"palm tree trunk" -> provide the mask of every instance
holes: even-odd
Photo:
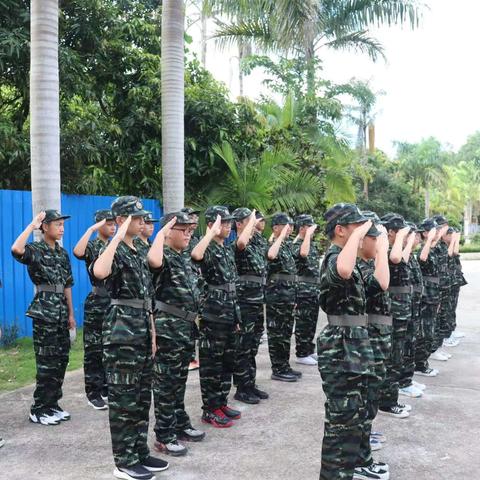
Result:
[[[30,66],[30,136],[32,205],[34,214],[46,209],[60,209],[61,199],[60,170],[60,137],[59,114],[59,78],[58,55],[58,0],[31,0],[31,55]]]
[[[472,201],[468,200],[464,208],[464,231],[465,243],[468,244],[471,242],[470,235],[470,229],[472,214]]]
[[[162,10],[162,55],[161,78],[162,112],[162,161],[163,207],[165,212],[175,211],[183,208],[184,202],[184,4],[183,0],[164,0]]]
[[[204,2],[202,0],[201,5],[201,13],[200,11],[201,19],[201,63],[204,68],[206,68],[207,46],[207,16],[204,8],[203,7]]]
[[[425,189],[425,216],[428,217],[430,216],[430,191],[428,186],[426,186]]]

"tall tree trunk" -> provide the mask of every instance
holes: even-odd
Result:
[[[472,201],[468,200],[464,208],[464,233],[465,243],[468,244],[471,242],[470,235],[470,229],[472,214]]]
[[[244,96],[244,76],[242,70],[242,61],[244,57],[245,59],[245,46],[244,42],[240,40],[238,47],[239,52],[238,57],[239,57],[238,62],[239,63],[238,68],[239,93],[239,96],[242,97]]]
[[[30,100],[30,132],[32,205],[34,214],[46,209],[61,209],[60,152],[59,95],[58,36],[58,0],[31,0],[31,21]]]
[[[162,10],[162,57],[161,74],[162,118],[162,162],[163,208],[166,213],[183,208],[184,202],[184,4],[183,0],[164,0]]]
[[[204,68],[206,68],[207,46],[207,17],[204,6],[204,2],[202,0],[201,5],[201,14],[200,12],[201,18],[201,63]]]
[[[430,192],[428,184],[425,188],[425,192],[424,196],[425,200],[425,216],[428,217],[430,216]]]

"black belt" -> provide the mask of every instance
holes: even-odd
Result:
[[[126,306],[139,309],[150,311],[152,306],[152,302],[151,299],[111,299],[111,306]]]
[[[37,293],[44,292],[63,294],[64,294],[64,292],[65,286],[60,284],[51,285],[45,284],[40,284],[35,286],[36,290]]]
[[[226,284],[216,285],[209,284],[208,287],[210,291],[218,290],[222,290],[228,293],[232,293],[236,292],[236,288],[235,283],[224,283]]]
[[[439,277],[431,276],[423,276],[423,280],[425,280],[432,283],[439,284],[440,282],[440,281]]]
[[[392,324],[392,320],[393,320],[392,316],[381,315],[377,314],[368,314],[368,323],[371,324],[382,325],[386,325],[391,326]]]
[[[193,321],[197,318],[197,313],[184,310],[169,304],[155,300],[155,309],[160,312],[168,313],[187,321]]]
[[[92,293],[95,295],[102,297],[109,297],[109,293],[107,289],[103,287],[92,286]]]
[[[409,286],[395,286],[389,287],[388,291],[391,293],[396,294],[409,294],[413,293],[413,286],[411,285]]]
[[[296,280],[300,282],[311,284],[315,284],[319,285],[320,283],[320,279],[315,277],[303,276],[297,276]]]
[[[270,281],[281,281],[296,282],[298,277],[294,274],[273,274],[267,279]]]
[[[367,315],[327,315],[328,323],[330,326],[353,327],[357,326],[362,327],[366,327],[368,323],[368,319]]]
[[[264,277],[259,276],[261,275],[240,275],[238,278],[239,281],[244,282],[249,282],[258,283],[261,285],[265,285],[267,279]]]

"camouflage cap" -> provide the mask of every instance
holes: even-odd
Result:
[[[53,221],[60,220],[64,219],[63,220],[71,218],[71,216],[70,215],[66,215],[60,214],[62,213],[57,210],[53,209],[48,209],[46,210],[45,211],[45,217],[42,223],[49,223]]]
[[[229,209],[225,206],[215,205],[217,206],[212,206],[207,208],[205,212],[205,219],[209,222],[215,222],[218,215],[221,217],[221,222],[226,221],[233,220],[233,216],[230,214]]]
[[[387,230],[393,230],[397,231],[408,226],[405,221],[404,217],[399,214],[393,213],[389,213],[381,217],[381,221],[380,223],[384,225]]]
[[[250,216],[252,212],[249,208],[243,207],[234,210],[232,213],[233,218],[237,221],[241,221]]]
[[[180,211],[187,214],[188,215],[198,215],[202,212],[200,210],[196,210],[190,207],[185,207],[180,210]]]
[[[302,226],[311,226],[315,224],[315,222],[312,215],[306,214],[299,214],[295,219],[295,223],[297,227],[298,228]]]
[[[456,233],[456,229],[453,227],[449,227],[446,233],[449,234],[451,234]]]
[[[365,216],[368,220],[372,220],[372,222],[376,223],[380,223],[380,219],[378,215],[375,212],[371,211],[362,211],[363,216]]]
[[[366,234],[366,236],[373,237],[377,237],[381,235],[381,232],[376,226],[374,222]]]
[[[144,211],[143,205],[139,198],[135,196],[121,196],[114,201],[111,206],[112,213],[116,216],[144,216],[150,212]]]
[[[285,225],[289,224],[293,225],[294,223],[292,218],[286,213],[282,212],[278,212],[272,216],[271,223],[272,226],[279,225]]]
[[[326,228],[326,233],[333,231],[337,225],[345,225],[357,223],[363,223],[368,220],[355,204],[347,203],[338,203],[325,212],[324,218],[327,223]]]
[[[257,210],[255,213],[256,219],[259,220],[265,220],[265,218],[263,214],[259,211]]]
[[[420,232],[427,232],[433,229],[438,227],[438,225],[433,218],[425,218],[418,226],[417,231]]]
[[[406,222],[407,226],[409,226],[410,227],[412,232],[414,232],[418,233],[419,231],[419,230],[416,224],[412,222]]]
[[[148,212],[144,217],[145,222],[148,223],[158,223],[159,221],[158,219],[154,219],[153,216],[152,212]]]
[[[114,220],[115,220],[115,217],[110,209],[104,209],[102,210],[97,210],[95,213],[95,217],[94,215],[95,222],[99,222],[103,220],[109,221]]]
[[[181,211],[176,211],[178,212],[171,212],[163,216],[161,220],[161,225],[163,226],[167,223],[173,218],[176,217],[176,225],[196,225],[197,223],[195,220],[191,219],[189,215],[185,212]]]
[[[448,221],[445,216],[441,215],[437,215],[433,216],[433,221],[434,219],[438,226],[442,226],[448,224]]]

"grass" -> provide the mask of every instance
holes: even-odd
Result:
[[[480,252],[480,244],[475,244],[471,243],[473,244],[464,245],[460,247],[460,253],[469,253]]]
[[[14,390],[23,386],[31,384],[35,382],[36,369],[32,338],[22,338],[18,340],[16,347],[0,348],[0,393]],[[70,352],[68,371],[75,370],[83,366],[83,340],[82,329],[78,329],[75,343]]]

